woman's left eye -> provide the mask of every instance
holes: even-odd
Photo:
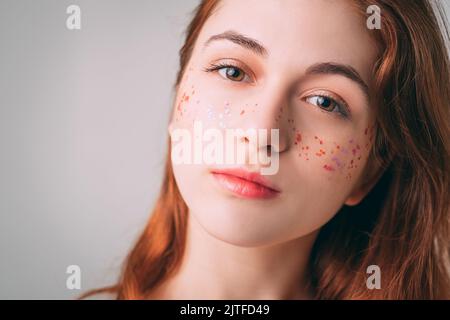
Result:
[[[323,95],[311,95],[307,97],[306,96],[305,101],[309,103],[317,106],[323,110],[327,111],[328,112],[336,112],[345,117],[349,116],[348,115],[347,109],[344,105],[344,103],[339,103],[334,99],[330,97]]]

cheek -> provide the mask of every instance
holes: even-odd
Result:
[[[368,157],[373,140],[374,126],[368,126],[359,133],[340,135],[325,135],[308,131],[303,131],[295,127],[293,120],[288,120],[290,127],[291,139],[293,146],[292,150],[295,154],[296,162],[299,166],[304,166],[312,170],[319,178],[326,178],[329,180],[352,180],[357,177],[364,167]]]
[[[181,88],[175,106],[173,120],[177,127],[191,128],[195,121],[201,121],[205,128],[210,127],[218,128],[222,129],[231,128],[242,118],[250,115],[256,112],[258,108],[258,104],[240,103],[234,103],[226,99],[221,99],[210,95],[208,88],[204,85],[198,86],[193,83],[188,83]]]
[[[187,86],[182,86],[176,101],[173,118],[174,122],[179,126],[185,126],[191,121],[195,118],[199,108],[200,102],[200,96],[194,84]]]

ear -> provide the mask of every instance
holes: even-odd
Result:
[[[352,206],[358,205],[366,196],[372,189],[376,184],[382,176],[385,171],[386,170],[379,167],[366,170],[366,174],[363,174],[361,182],[357,184],[355,188],[344,203],[345,205]]]

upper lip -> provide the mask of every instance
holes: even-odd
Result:
[[[210,173],[214,173],[230,175],[255,183],[261,185],[266,188],[270,189],[276,192],[280,192],[280,190],[269,180],[257,172],[252,172],[246,169],[242,168],[232,168],[230,169],[212,169]]]

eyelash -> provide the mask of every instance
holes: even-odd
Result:
[[[225,68],[233,68],[238,70],[244,74],[246,76],[248,76],[248,74],[240,67],[231,63],[222,63],[216,64],[212,63],[211,62],[210,67],[204,68],[203,71],[208,72],[213,72],[218,71]],[[235,82],[243,82],[241,81],[236,81],[229,79],[228,80]]]
[[[336,113],[340,117],[347,119],[350,117],[350,113],[349,108],[346,102],[342,100],[324,92],[319,93],[321,94],[313,94],[306,96],[303,100],[307,103],[312,104],[306,100],[312,97],[324,97],[330,99],[332,103],[336,105],[339,111],[328,111],[321,108],[317,106],[321,111],[328,113]],[[203,71],[208,72],[213,72],[218,71],[225,68],[234,68],[242,72],[248,76],[246,72],[244,71],[238,66],[231,63],[219,63],[217,64],[211,63],[209,67],[203,69]],[[243,81],[238,81],[227,79],[234,82],[241,82]]]
[[[317,93],[308,95],[301,100],[305,101],[307,103],[311,104],[313,103],[307,101],[307,99],[309,99],[313,97],[319,97],[326,98],[331,100],[331,103],[335,105],[335,108],[331,111],[326,110],[317,105],[318,108],[322,111],[328,113],[335,113],[340,117],[346,119],[350,118],[350,110],[346,102],[339,98],[334,97],[334,95],[331,95],[325,92],[319,92],[321,93]],[[339,111],[333,111],[336,107]]]

